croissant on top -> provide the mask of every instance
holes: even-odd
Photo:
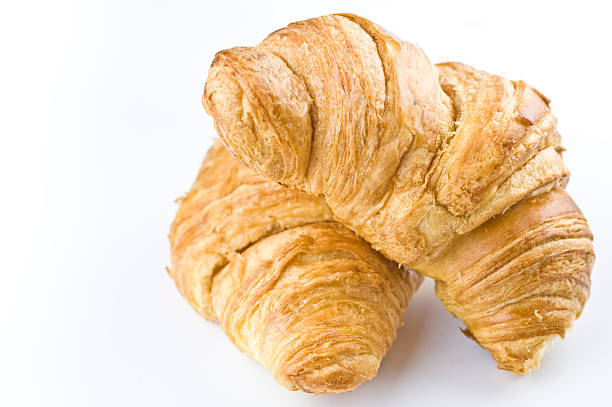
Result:
[[[564,190],[570,174],[560,157],[563,150],[547,98],[526,83],[507,80],[460,63],[432,64],[419,47],[401,40],[363,17],[346,14],[325,16],[295,23],[274,32],[256,47],[238,47],[219,52],[211,65],[202,101],[226,147],[248,167],[273,180],[325,199],[336,220],[356,232],[386,257],[436,279],[436,293],[448,310],[466,323],[465,333],[492,354],[500,368],[523,374],[538,367],[544,350],[555,336],[562,336],[581,312],[589,294],[591,270],[594,258],[591,232],[581,212]]]

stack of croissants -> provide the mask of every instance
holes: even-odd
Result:
[[[410,299],[426,275],[435,280],[435,293],[448,311],[465,323],[464,333],[492,355],[499,368],[522,374],[538,368],[543,354],[555,337],[562,337],[582,311],[590,291],[590,274],[594,259],[591,231],[579,209],[564,189],[570,175],[562,160],[560,139],[547,97],[522,81],[514,82],[459,63],[432,64],[420,48],[402,40],[365,18],[347,13],[305,20],[275,31],[256,47],[238,47],[216,53],[206,81],[202,104],[214,120],[219,139],[207,154],[193,187],[182,199],[171,229],[171,276],[190,305],[205,318],[216,321],[235,346],[272,371],[276,380],[285,388],[318,394],[350,391],[376,375],[383,357],[392,345]]]

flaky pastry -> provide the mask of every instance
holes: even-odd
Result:
[[[570,173],[562,162],[560,138],[547,98],[527,83],[507,80],[460,63],[432,64],[420,47],[403,41],[363,17],[347,14],[326,16],[295,23],[274,32],[256,47],[238,47],[216,53],[206,84],[202,101],[226,147],[251,169],[271,179],[325,199],[335,219],[357,233],[388,258],[437,279],[436,292],[448,310],[467,323],[465,332],[491,353],[500,368],[522,373],[538,367],[542,353],[554,336],[561,336],[580,314],[590,291],[590,272],[594,258],[591,233],[579,209],[564,191]]]
[[[278,382],[289,389],[317,393],[334,393],[350,390],[376,375],[381,361],[393,342],[410,297],[423,279],[419,274],[402,268],[382,256],[351,231],[332,220],[331,212],[323,200],[294,189],[289,189],[252,172],[230,156],[218,142],[210,151],[190,192],[182,199],[170,233],[172,266],[169,272],[180,291],[194,309],[206,318],[219,321],[223,330],[236,346],[271,370]]]

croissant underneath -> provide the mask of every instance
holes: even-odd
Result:
[[[179,290],[197,312],[209,319],[219,321],[223,330],[236,346],[273,371],[277,382],[290,389],[316,393],[334,393],[350,390],[376,375],[381,360],[394,340],[410,297],[422,281],[421,276],[386,259],[348,229],[331,220],[331,213],[323,200],[295,190],[291,190],[254,173],[234,160],[219,143],[210,150],[190,192],[182,199],[170,233],[172,265],[170,272]]]
[[[325,199],[335,219],[357,233],[388,258],[436,279],[436,292],[447,309],[466,323],[466,333],[491,353],[501,368],[523,374],[539,366],[541,356],[553,337],[562,336],[580,314],[589,295],[590,273],[594,258],[591,233],[579,209],[564,190],[570,175],[561,158],[562,146],[548,99],[529,85],[482,72],[461,63],[432,64],[418,46],[404,42],[363,17],[347,14],[326,16],[295,23],[272,33],[256,47],[239,47],[219,52],[212,63],[202,101],[226,147],[247,166],[268,178]]]

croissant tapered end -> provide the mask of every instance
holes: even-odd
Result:
[[[594,259],[591,231],[577,206],[564,190],[555,190],[522,201],[503,214],[492,219],[480,227],[461,237],[443,254],[422,268],[437,270],[436,293],[451,312],[466,323],[466,333],[492,354],[499,368],[523,374],[538,368],[542,357],[555,337],[564,337],[566,331],[580,314],[589,296],[590,274]]]
[[[309,156],[312,131],[310,117],[311,100],[305,85],[280,58],[262,48],[244,47],[236,47],[217,54],[212,64],[205,87],[203,98],[203,104],[207,112],[215,118],[215,124],[218,133],[226,145],[236,156],[245,157],[245,164],[274,180],[293,184],[304,176]]]
[[[338,362],[331,365],[325,365],[321,367],[317,362],[306,363],[302,365],[291,366],[293,372],[283,372],[275,374],[275,379],[282,385],[291,390],[299,390],[310,393],[321,394],[330,394],[351,391],[366,381],[374,378],[377,374],[380,364],[380,358],[375,355],[368,354],[364,355],[354,355],[348,354],[343,357],[334,356]]]

